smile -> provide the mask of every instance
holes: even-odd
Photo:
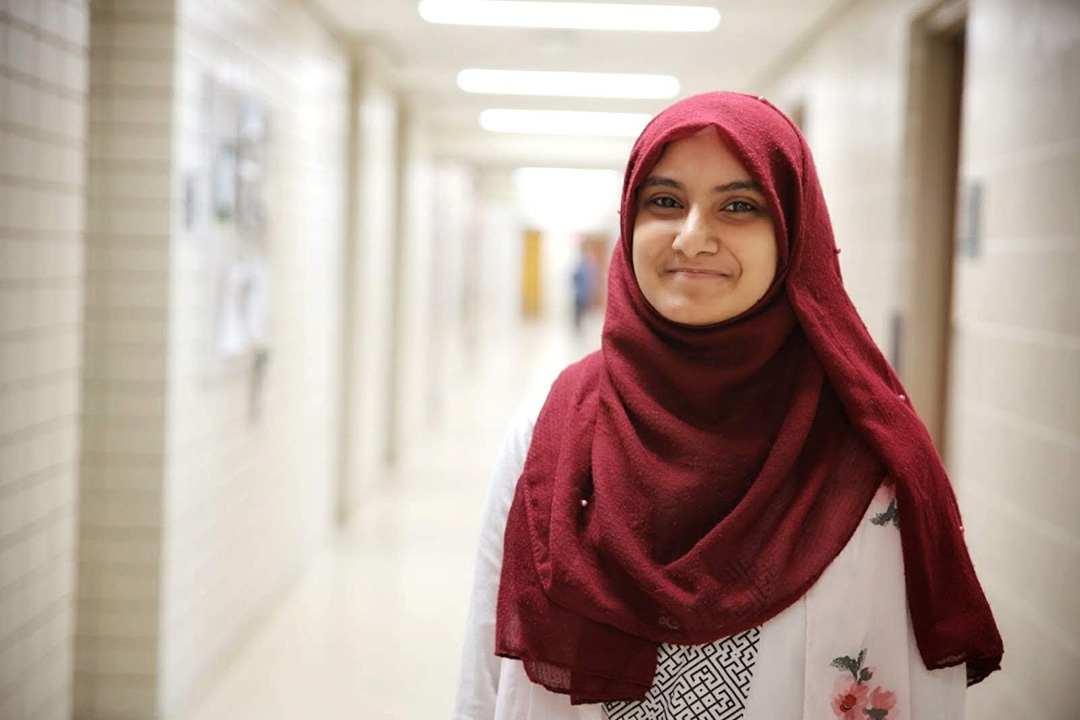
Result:
[[[730,275],[716,271],[699,270],[680,268],[665,271],[665,273],[676,277],[691,279],[720,279],[729,278]]]

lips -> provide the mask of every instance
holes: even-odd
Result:
[[[731,275],[719,271],[690,268],[672,268],[665,271],[668,274],[693,278],[727,278]]]

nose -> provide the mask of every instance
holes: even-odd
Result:
[[[677,234],[672,244],[673,248],[688,257],[694,257],[701,254],[713,254],[717,252],[720,244],[719,239],[709,221],[707,210],[695,205],[691,205]]]

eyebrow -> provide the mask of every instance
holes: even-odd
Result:
[[[763,193],[762,189],[754,180],[736,180],[715,187],[712,189],[714,193],[720,193],[729,192],[735,190],[743,190]],[[670,178],[659,176],[648,177],[643,183],[641,187],[658,186],[670,187],[679,190],[685,190],[685,187],[677,181]]]

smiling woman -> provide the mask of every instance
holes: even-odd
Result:
[[[722,142],[715,128],[708,127],[691,137],[671,143],[638,192],[637,212],[633,233],[633,264],[635,276],[647,301],[666,319],[690,325],[710,325],[735,316],[752,307],[765,293],[775,277],[777,255],[774,226],[763,193],[734,153]]]
[[[1002,641],[969,557],[955,496],[932,442],[900,382],[869,335],[843,286],[832,229],[809,148],[795,125],[764,99],[736,93],[711,93],[682,100],[652,119],[631,150],[623,185],[620,238],[611,260],[601,349],[562,371],[541,406],[522,409],[501,452],[484,522],[455,719],[767,720],[803,718],[958,720],[963,717],[966,687],[1000,668]]]

